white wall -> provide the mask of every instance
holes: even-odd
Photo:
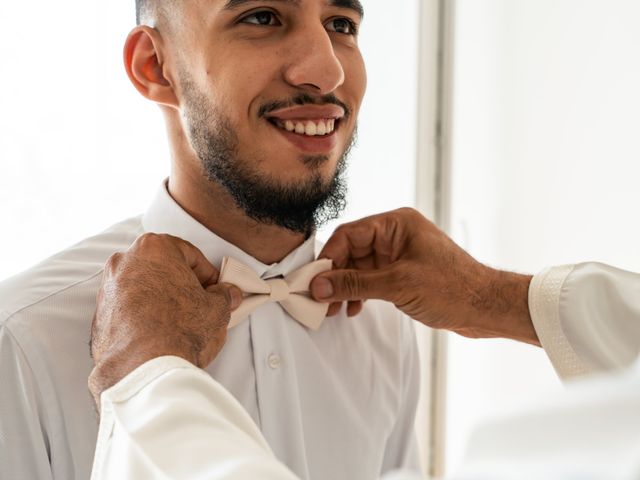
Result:
[[[122,219],[143,212],[168,170],[168,156],[161,116],[154,106],[141,98],[129,83],[122,66],[121,51],[124,40],[134,21],[134,1],[101,2],[90,0],[70,0],[63,2],[35,0],[28,2],[0,2],[0,222],[3,234],[0,241],[0,280],[67,246]],[[343,219],[350,219],[413,203],[414,195],[417,7],[419,0],[396,1],[391,22],[387,4],[365,0],[366,17],[361,36],[361,45],[368,62],[369,88],[361,118],[359,147],[354,151],[349,177],[351,186],[350,205]],[[320,237],[326,237],[335,223],[323,231]]]
[[[455,238],[473,254],[491,265],[534,273],[548,265],[597,260],[640,271],[640,133],[640,3],[636,0],[460,0],[456,1],[454,61],[452,155],[453,165],[452,226]],[[470,427],[485,415],[509,409],[546,390],[561,388],[541,350],[504,341],[472,341],[450,336],[447,458],[449,467],[457,465]]]
[[[134,20],[133,2],[105,2],[78,0],[59,2],[37,0],[30,2],[0,2],[0,106],[0,223],[3,229],[0,252],[0,278],[8,276],[63,248],[120,220],[143,211],[160,182],[168,173],[168,161],[161,118],[156,108],[142,99],[128,82],[121,61],[122,44]]]

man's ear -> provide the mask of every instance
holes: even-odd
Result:
[[[165,76],[164,61],[162,53],[162,40],[157,30],[147,26],[140,26],[131,31],[126,41],[124,49],[124,62],[127,73],[134,86],[144,97],[157,103],[179,109],[179,103],[172,82]]]

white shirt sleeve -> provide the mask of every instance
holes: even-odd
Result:
[[[254,478],[269,480],[292,480],[296,477],[282,464],[277,461],[257,427],[239,403],[220,385],[204,372],[185,360],[177,357],[167,356],[154,359],[144,364],[102,395],[100,426],[91,480],[161,479],[192,480],[198,479],[217,480],[236,480]]]
[[[559,375],[565,379],[595,372],[623,368],[634,362],[640,352],[640,275],[597,263],[585,263],[550,268],[535,276],[529,289],[529,305],[534,326],[541,342]]]
[[[0,325],[0,479],[19,479],[50,480],[54,478],[50,461],[50,452],[48,434],[49,427],[45,410],[45,400],[26,356],[6,325]]]

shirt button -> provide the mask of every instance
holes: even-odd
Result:
[[[270,368],[275,370],[279,368],[281,364],[281,359],[279,355],[275,354],[270,354],[268,357],[267,362]]]

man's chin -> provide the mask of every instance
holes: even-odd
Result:
[[[287,188],[299,186],[313,181],[314,183],[320,181],[321,184],[329,186],[338,172],[339,166],[339,159],[324,155],[301,155],[299,154],[285,160],[281,157],[277,163],[266,160],[262,162],[259,167],[255,169],[253,174],[258,178],[264,179],[265,182]]]
[[[330,157],[326,155],[305,155],[300,157],[300,161],[308,168],[317,171],[321,169],[326,169],[330,161]],[[333,171],[328,173],[328,176],[333,176],[335,173],[335,161]]]

